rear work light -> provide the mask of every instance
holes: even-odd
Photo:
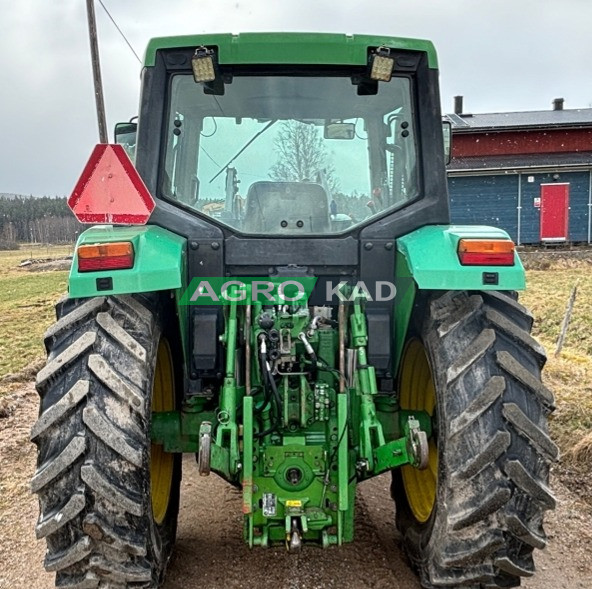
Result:
[[[511,240],[501,239],[494,240],[480,239],[460,239],[458,247],[458,254],[461,265],[506,266],[514,266],[514,261],[515,245]]]
[[[106,270],[128,269],[133,267],[134,261],[134,252],[132,242],[115,242],[111,243],[82,245],[77,249],[78,263],[78,268],[79,272]]]
[[[371,58],[371,69],[370,76],[372,80],[388,82],[391,80],[393,70],[395,63],[394,58],[390,56],[390,49],[385,47],[379,47]]]
[[[203,82],[213,82],[216,78],[216,74],[213,57],[214,53],[213,51],[202,46],[202,47],[197,48],[191,62],[194,78],[196,83]]]

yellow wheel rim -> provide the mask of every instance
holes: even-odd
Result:
[[[436,409],[436,397],[434,384],[430,367],[424,347],[420,340],[414,338],[408,342],[403,354],[399,379],[400,403],[401,409],[408,410],[424,411],[433,416]],[[419,470],[409,465],[402,467],[401,471],[404,488],[410,508],[416,520],[423,524],[429,519],[436,500],[438,473],[438,454],[435,442],[432,437],[429,441],[429,464],[425,470]]]
[[[168,509],[173,481],[174,455],[170,453],[165,452],[162,445],[152,444],[151,449],[150,475],[151,487],[151,498],[153,517],[158,526],[163,523]],[[167,340],[163,338],[159,344],[154,378],[152,398],[152,413],[171,411],[175,410],[174,393],[174,377],[171,352]]]

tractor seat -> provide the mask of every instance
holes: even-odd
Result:
[[[298,234],[321,233],[329,231],[329,211],[327,193],[321,185],[313,183],[260,181],[250,185],[246,198],[246,206],[244,220],[244,231],[252,233],[279,234]]]

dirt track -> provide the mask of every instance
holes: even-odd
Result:
[[[282,548],[249,550],[242,542],[240,494],[215,476],[204,479],[199,477],[192,457],[185,458],[177,549],[163,589],[232,589],[236,588],[279,589],[330,589],[335,588],[370,589],[420,589],[419,585],[402,552],[399,537],[394,528],[394,509],[388,493],[389,476],[383,476],[361,485],[358,493],[356,539],[353,544],[327,550],[306,547],[300,555],[287,554]],[[37,516],[37,501],[28,493],[28,482],[34,467],[35,449],[28,441],[29,429],[37,414],[37,397],[31,384],[8,398],[8,417],[0,419],[0,585],[0,589],[53,589],[53,576],[44,572],[42,566],[44,543],[35,541],[33,529]],[[522,584],[529,589],[592,589],[592,514],[589,507],[557,483],[554,488],[559,500],[558,510],[548,517],[546,529],[550,537],[550,546],[537,556],[538,575]]]

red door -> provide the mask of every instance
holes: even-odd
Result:
[[[541,184],[540,241],[566,241],[568,237],[569,203],[569,183],[555,183],[551,184]]]

